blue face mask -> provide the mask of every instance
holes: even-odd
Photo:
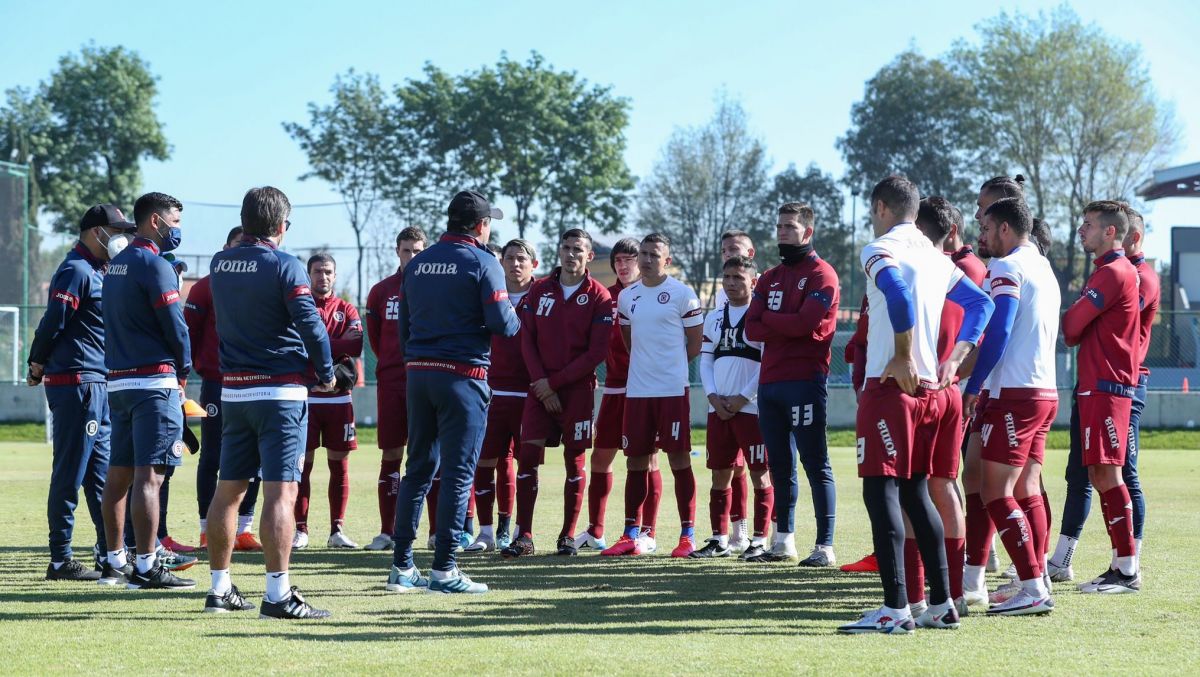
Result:
[[[176,226],[170,226],[165,235],[161,229],[157,232],[162,239],[160,246],[161,252],[168,252],[176,249],[180,246],[182,237],[182,231],[180,227]]]

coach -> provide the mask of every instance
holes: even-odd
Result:
[[[418,255],[405,267],[398,322],[408,372],[407,395],[409,430],[409,456],[398,493],[394,559],[386,589],[395,593],[423,589],[445,593],[486,593],[488,586],[473,582],[456,567],[453,550],[460,537],[484,433],[491,392],[485,381],[490,359],[490,334],[515,335],[521,324],[509,301],[501,265],[484,247],[491,233],[491,220],[504,218],[479,192],[462,191],[453,198],[448,209],[447,233],[435,244]],[[422,577],[413,564],[412,545],[420,518],[420,507],[440,466],[441,478],[432,580]]]

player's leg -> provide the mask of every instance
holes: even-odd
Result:
[[[1129,423],[1132,402],[1129,398],[1094,392],[1085,397],[1080,395],[1080,415],[1082,436],[1084,441],[1083,461],[1088,470],[1090,479],[1100,495],[1111,546],[1115,553],[1110,569],[1093,581],[1080,587],[1080,592],[1095,593],[1127,593],[1140,591],[1141,581],[1133,529],[1132,501],[1128,489],[1123,480],[1123,469],[1128,442]]]
[[[1066,485],[1066,495],[1060,522],[1060,532],[1054,552],[1050,558],[1049,565],[1052,580],[1060,582],[1073,580],[1072,560],[1089,513],[1092,499],[1092,488],[1083,459],[1083,448],[1078,397],[1073,390],[1070,423],[1070,444],[1065,473]]]
[[[642,508],[639,522],[641,526],[639,540],[644,554],[650,554],[656,551],[656,526],[663,493],[662,475],[657,454],[651,454],[647,471],[647,492]]]
[[[576,549],[590,548],[603,551],[607,546],[604,537],[604,526],[607,503],[613,484],[612,464],[622,446],[622,437],[625,397],[624,393],[604,393],[593,428],[594,444],[589,465],[588,501],[589,521],[588,529],[576,536]]]
[[[107,558],[107,544],[105,534],[102,501],[104,487],[108,473],[111,451],[111,426],[109,405],[106,387],[102,384],[88,384],[92,391],[88,399],[88,421],[95,420],[99,423],[97,433],[93,436],[82,482],[82,487],[96,536],[96,546],[94,550],[98,570],[103,571],[103,565]]]
[[[534,514],[539,488],[539,467],[544,461],[546,439],[524,439],[520,444],[517,462],[516,501],[516,536],[510,545],[501,551],[501,555],[507,559],[530,555],[535,553],[532,535]],[[541,403],[531,402],[532,406],[541,409]]]
[[[494,527],[494,511],[496,495],[496,468],[499,458],[493,457],[487,458],[488,434],[486,432],[482,455],[477,465],[473,486],[473,491],[480,531],[479,535],[464,552],[486,552],[496,549],[496,543]]]
[[[112,424],[110,464],[102,495],[102,508],[105,530],[105,540],[108,545],[106,564],[98,583],[105,585],[125,585],[133,572],[132,563],[127,562],[124,544],[124,536],[129,490],[133,483],[134,467],[134,456],[131,401],[131,391],[120,391],[109,394]]]
[[[969,427],[963,464],[962,477],[965,509],[964,514],[965,533],[964,542],[964,571],[963,592],[965,602],[970,606],[987,606],[988,598],[984,577],[988,565],[995,529],[981,495],[982,479],[982,416],[986,408],[987,397],[980,397],[975,415]]]
[[[561,435],[564,449],[563,454],[565,468],[563,521],[556,546],[559,555],[574,556],[578,551],[575,542],[575,528],[582,510],[587,486],[587,475],[585,471],[586,451],[592,446],[593,434],[593,416],[594,394],[592,388],[576,388],[559,392],[563,410],[559,418]]]
[[[1136,389],[1131,405],[1126,461],[1122,473],[1124,482],[1130,494],[1132,506],[1132,523],[1137,554],[1140,558],[1145,518],[1145,500],[1138,472],[1138,464],[1140,449],[1140,420],[1145,406],[1147,376],[1142,376]]]
[[[696,481],[691,459],[690,418],[690,402],[686,392],[683,396],[664,399],[661,403],[658,431],[660,443],[667,455],[674,481],[674,490],[681,526],[681,532],[678,544],[672,551],[672,557],[687,557],[696,548],[694,531],[696,504]]]
[[[241,501],[238,509],[237,532],[235,539],[235,551],[258,552],[262,550],[261,544],[254,535],[253,524],[256,507],[262,483],[261,478],[255,477],[250,480],[247,490]]]
[[[381,381],[376,386],[377,421],[377,444],[382,451],[376,489],[380,528],[379,533],[364,548],[375,552],[392,549],[395,524],[395,509],[405,445],[407,444],[407,409],[403,386]]]
[[[45,387],[45,392],[52,415],[53,455],[51,475],[47,501],[47,517],[50,528],[49,539],[51,562],[46,573],[46,580],[69,580],[90,581],[99,580],[99,573],[74,560],[71,545],[79,489],[87,473],[87,461],[96,436],[99,432],[99,421],[88,416],[89,384]]]
[[[797,452],[793,445],[792,405],[788,396],[790,383],[777,383],[760,385],[758,402],[759,410],[759,424],[765,446],[775,501],[774,507],[775,531],[774,542],[770,551],[742,557],[748,562],[798,560],[794,539],[794,513],[799,490],[796,464]]]
[[[751,533],[747,550],[741,554],[743,558],[766,552],[769,528],[774,515],[774,488],[771,483],[771,478],[766,459],[765,445],[761,445],[758,453],[762,459],[761,468],[751,465],[750,473],[754,491],[754,503]]]
[[[327,463],[330,473],[328,489],[328,499],[330,511],[330,535],[327,541],[327,547],[347,549],[356,549],[360,546],[345,534],[344,525],[350,490],[349,483],[349,451],[338,451],[328,450],[327,455]]]
[[[259,402],[220,403],[222,423],[221,446],[209,452],[222,454],[215,464],[219,469],[219,475],[205,515],[208,556],[211,582],[204,609],[209,613],[223,613],[253,609],[253,604],[248,603],[233,584],[230,575],[230,566],[235,543],[235,532],[238,507],[248,489],[249,479],[259,473],[259,447],[257,430],[253,421],[254,409],[272,405]],[[208,445],[209,436],[202,444],[202,448]]]
[[[622,418],[622,446],[626,457],[627,473],[624,496],[625,510],[624,530],[622,535],[613,545],[600,552],[605,556],[634,556],[643,554],[641,534],[641,528],[645,517],[647,497],[650,492],[650,470],[655,450],[655,442],[657,434],[656,419],[654,412],[657,400],[645,398],[626,398]]]
[[[801,566],[816,567],[827,567],[836,565],[836,559],[833,549],[833,541],[836,518],[836,487],[829,459],[826,430],[826,412],[827,394],[825,382],[816,381],[798,382],[800,401],[799,409],[792,411],[793,434],[799,453],[799,457],[809,483],[816,524],[815,544],[809,556],[800,562]]]
[[[158,529],[160,489],[169,467],[181,465],[184,446],[182,439],[183,416],[180,402],[181,390],[160,388],[134,391],[140,394],[132,409],[132,424],[135,461],[132,495],[132,511],[136,540],[136,554],[135,570],[126,587],[144,589],[188,589],[196,587],[194,581],[175,577],[163,562],[158,559]]]
[[[398,490],[394,531],[393,563],[385,589],[390,592],[407,592],[428,587],[428,582],[415,567],[413,556],[413,542],[416,537],[427,492],[431,491],[432,479],[438,472],[440,459],[437,451],[438,413],[432,402],[432,373],[415,371],[408,379],[406,404],[409,427],[409,436],[406,459]]]
[[[196,489],[200,528],[200,548],[207,547],[207,517],[216,489],[218,480],[222,442],[221,433],[223,405],[220,401],[221,382],[205,378],[201,384],[200,403],[207,415],[200,420],[200,435],[201,445],[196,466]]]
[[[749,491],[748,480],[749,473],[744,463],[734,468],[731,483],[731,505],[730,510],[731,532],[730,536],[731,548],[738,552],[744,551],[749,545],[749,527],[747,521],[747,508]]]
[[[966,605],[963,599],[963,585],[965,534],[965,520],[956,481],[959,473],[963,438],[962,401],[961,394],[957,386],[952,386],[936,393],[939,408],[936,435],[933,447],[931,470],[928,480],[928,492],[942,522],[949,579],[949,593],[960,615],[965,615]]]
[[[723,420],[714,412],[710,412],[707,417],[706,434],[706,467],[711,471],[712,479],[709,502],[710,523],[712,536],[706,540],[705,545],[689,554],[693,558],[726,557],[730,555],[729,538],[733,474],[742,458],[731,420]]]
[[[324,444],[328,444],[329,440],[322,440],[322,433],[325,427],[324,422],[327,405],[309,404],[309,410],[304,458],[301,477],[297,487],[294,518],[295,526],[293,544],[293,549],[303,549],[309,545],[308,520],[311,496],[311,479],[315,465],[315,451]]]

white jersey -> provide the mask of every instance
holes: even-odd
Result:
[[[998,391],[1006,388],[1041,389],[1056,392],[1056,345],[1059,327],[1060,293],[1058,282],[1046,257],[1042,256],[1034,244],[1027,242],[1003,257],[992,258],[988,266],[988,276],[984,284],[993,299],[1009,295],[1019,300],[1013,328],[1004,351],[988,378],[986,386],[991,396],[999,397]]]
[[[618,312],[621,325],[630,327],[631,339],[630,360],[626,394],[628,398],[669,397],[683,396],[689,384],[685,329],[703,324],[702,311],[697,297],[690,287],[669,275],[661,284],[649,288],[640,280],[622,291],[618,298]]]
[[[937,382],[937,345],[941,314],[948,292],[965,276],[913,223],[900,223],[867,245],[860,258],[868,280],[868,329],[866,378],[879,378],[894,355],[894,332],[888,315],[886,298],[876,283],[876,277],[884,268],[892,267],[897,269],[912,294],[915,313],[912,350],[918,376],[922,381]]]
[[[749,401],[740,412],[755,415],[759,414],[756,402],[760,374],[762,343],[745,339],[744,332],[744,320],[750,305],[736,307],[727,304],[710,311],[705,320],[702,346],[700,371],[706,395],[743,396]],[[725,326],[726,308],[728,312],[728,326]],[[715,411],[710,404],[709,413]]]

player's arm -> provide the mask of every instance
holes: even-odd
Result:
[[[362,322],[356,309],[351,305],[347,305],[345,325],[338,337],[330,337],[331,354],[339,358],[346,356],[357,358],[362,355],[363,339]]]
[[[528,293],[518,305],[517,312],[521,322],[521,328],[519,337],[522,357],[525,362],[526,370],[530,377],[531,389],[540,400],[544,400],[555,394],[554,389],[549,384],[538,346],[538,333],[536,317],[531,304],[527,303]]]
[[[739,412],[750,403],[756,400],[759,388],[761,364],[754,369],[744,385],[740,393],[735,394],[725,399],[731,416]]]
[[[365,310],[365,319],[367,339],[372,351],[377,357],[380,353],[382,331],[385,309],[380,307],[380,299],[384,296],[378,285],[370,290]],[[383,299],[383,304],[386,304],[386,299]]]
[[[957,274],[958,279],[946,296],[946,300],[957,305],[963,309],[964,317],[952,354],[946,362],[939,366],[939,385],[944,388],[951,383],[961,365],[974,349],[994,311],[994,304],[990,297],[964,275]]]
[[[966,394],[976,396],[980,393],[983,384],[1004,353],[1015,322],[1019,301],[1017,296],[1005,293],[998,293],[994,300],[994,311],[988,323],[975,365],[966,386]]]
[[[821,322],[836,312],[836,302],[838,282],[835,275],[830,278],[823,269],[818,269],[809,280],[810,285],[798,311],[794,313],[775,312],[768,310],[762,314],[762,323],[771,331],[782,336],[792,338],[811,337],[820,326]]]
[[[510,337],[516,335],[521,327],[521,322],[508,299],[508,295],[502,269],[495,257],[484,254],[479,260],[481,268],[480,273],[480,299],[487,328],[494,334]]]
[[[866,268],[869,276],[873,271],[875,283],[885,297],[889,318],[894,334],[894,355],[882,374],[881,379],[894,378],[901,389],[908,394],[914,394],[919,381],[915,361],[912,354],[913,330],[915,323],[915,307],[910,289],[889,257],[884,257],[880,261],[868,262]],[[869,252],[864,251],[865,258]]]
[[[188,329],[191,351],[193,355],[199,354],[204,340],[208,313],[212,312],[210,286],[206,285],[196,284],[190,290],[183,308],[184,319]]]
[[[332,388],[334,380],[331,346],[328,333],[314,303],[306,273],[297,259],[290,257],[282,260],[282,273],[281,288],[289,315],[304,344],[319,384]]]
[[[868,299],[864,294],[861,305],[855,332],[847,344],[847,362],[852,366],[852,385],[856,393],[862,390],[865,380],[865,375],[867,355],[867,337],[869,326]]]
[[[703,328],[699,368],[702,386],[708,401],[713,408],[715,413],[723,420],[727,420],[730,415],[716,387],[714,352],[719,328],[713,326],[714,322],[719,322],[720,310],[714,310],[709,313]]]
[[[67,265],[59,269],[52,278],[45,312],[36,329],[27,360],[30,368],[28,385],[36,385],[41,382],[44,366],[53,351],[56,341],[69,324],[80,306],[80,300],[87,291],[88,277],[82,269]]]
[[[1061,324],[1065,344],[1070,347],[1076,346],[1081,342],[1083,335],[1092,322],[1109,307],[1118,295],[1117,281],[1113,274],[1109,272],[1109,267],[1103,267],[1098,270],[1082,291],[1079,297],[1064,314]]]
[[[549,385],[553,390],[557,390],[569,384],[578,382],[594,374],[596,369],[607,357],[612,331],[612,300],[605,289],[591,299],[593,311],[589,330],[588,349],[570,362],[561,370],[549,378]]]
[[[191,369],[191,348],[187,325],[184,318],[177,276],[171,264],[165,259],[156,256],[149,268],[146,291],[165,339],[173,355],[176,374],[180,381],[185,381]]]
[[[631,308],[632,303],[628,294],[618,295],[617,308],[617,316],[616,320],[620,328],[622,338],[627,351],[632,351],[631,320],[632,311]]]
[[[745,337],[750,340],[765,342],[771,340],[777,340],[784,337],[768,327],[763,321],[763,316],[767,311],[766,302],[767,290],[773,275],[765,274],[759,278],[751,297],[751,302],[745,318]]]
[[[680,315],[685,332],[687,358],[689,362],[700,354],[702,341],[704,317],[698,298],[689,288],[687,293],[681,300]]]

